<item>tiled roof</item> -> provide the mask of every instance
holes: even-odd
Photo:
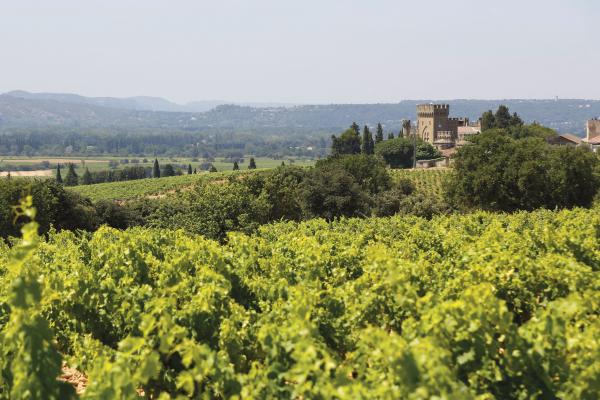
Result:
[[[577,144],[579,144],[582,142],[582,138],[570,133],[563,133],[565,134],[560,134],[559,137],[563,138]]]

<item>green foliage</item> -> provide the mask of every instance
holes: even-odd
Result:
[[[18,203],[20,199],[30,195],[33,203],[37,210],[36,220],[42,233],[48,232],[52,226],[57,229],[78,229],[93,230],[98,226],[98,222],[94,207],[90,200],[85,198],[78,194],[64,189],[62,185],[51,180],[32,180],[12,179],[10,180],[0,180],[0,237],[5,238],[9,236],[18,236],[24,222],[19,218],[15,219],[12,210],[12,206]]]
[[[415,145],[413,139],[407,138],[399,137],[397,138],[379,142],[375,147],[375,154],[383,159],[387,165],[393,168],[410,168],[413,164],[413,153]],[[418,139],[416,145],[417,152],[416,157],[417,160],[428,159],[433,159],[441,157],[441,153],[429,143]]]
[[[161,173],[159,164],[158,159],[155,159],[153,165],[153,172],[152,177],[155,178],[159,178],[161,177]]]
[[[233,166],[233,170],[236,171],[240,169],[237,161],[234,161]]]
[[[539,207],[552,208],[568,208],[578,206],[590,206],[599,186],[598,176],[594,174],[599,162],[597,157],[587,149],[548,145],[543,139],[537,138],[514,139],[497,130],[489,130],[475,138],[473,144],[460,149],[456,155],[454,171],[447,187],[449,200],[457,206],[466,207],[476,207],[491,210],[511,211],[521,209],[531,210]]]
[[[383,129],[381,123],[378,123],[375,137],[375,143],[379,143],[383,141],[384,140]]]
[[[88,185],[92,183],[92,177],[90,172],[88,168],[86,168],[84,174],[82,175],[81,184],[86,185]]]
[[[0,392],[3,398],[28,399],[65,399],[74,398],[74,388],[63,382],[59,382],[57,378],[61,370],[61,357],[55,346],[52,333],[46,320],[43,316],[42,296],[43,288],[40,275],[44,273],[33,260],[38,240],[37,223],[31,221],[22,227],[23,240],[13,249],[8,262],[5,266],[3,279],[3,311],[10,310],[8,315],[4,314],[3,328],[0,332]],[[16,209],[17,215],[34,221],[36,213],[32,206],[32,197],[28,196]]]
[[[370,155],[374,154],[374,143],[372,135],[367,125],[365,125],[363,131],[363,135],[361,143],[361,153],[366,155]]]
[[[65,186],[74,186],[78,185],[78,176],[75,170],[75,167],[73,163],[69,163],[68,166],[67,174],[64,181]]]
[[[166,164],[163,168],[163,169],[160,176],[165,177],[170,177],[175,176],[175,172],[174,167],[170,164]]]
[[[339,138],[334,135],[332,136],[332,140],[331,155],[334,156],[341,155],[345,155],[360,154],[361,150],[361,140],[359,136],[358,130],[358,126],[355,127],[353,126],[342,133]]]
[[[251,169],[255,169],[257,168],[256,163],[254,157],[251,157],[249,161],[248,169],[253,170]]]
[[[56,183],[61,184],[63,183],[63,181],[60,170],[60,164],[57,164],[56,173],[55,179]]]
[[[57,378],[63,353],[66,362],[89,376],[84,398],[136,398],[141,391],[148,398],[247,398],[426,399],[435,398],[480,399],[570,398],[595,399],[600,395],[598,380],[600,319],[598,231],[600,216],[596,210],[577,209],[496,214],[485,212],[423,219],[405,216],[329,221],[287,222],[263,226],[254,234],[231,233],[226,245],[174,230],[135,228],[124,232],[104,227],[92,234],[54,233],[36,245],[28,234],[20,246],[0,253],[0,333],[2,340],[0,394],[15,398],[70,398]],[[212,184],[215,197],[228,194]]]

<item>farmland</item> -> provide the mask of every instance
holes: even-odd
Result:
[[[480,212],[425,220],[413,217],[343,219],[331,223],[318,219],[300,223],[289,222],[263,226],[255,235],[231,234],[225,245],[179,231],[139,228],[121,231],[105,227],[91,234],[51,233],[46,241],[36,237],[32,226],[25,227],[25,241],[11,250],[4,246],[0,254],[0,302],[4,311],[1,321],[3,346],[2,363],[14,374],[0,380],[0,391],[21,399],[25,389],[37,396],[67,399],[75,395],[70,386],[60,381],[61,363],[85,377],[82,398],[176,398],[335,398],[339,399],[444,398],[597,398],[597,362],[600,356],[598,308],[600,216],[595,210],[521,212],[511,215]]]

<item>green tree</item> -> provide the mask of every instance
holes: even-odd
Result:
[[[84,174],[82,176],[81,183],[84,185],[90,185],[92,182],[92,177],[90,172],[88,168],[86,167]]]
[[[187,170],[188,175],[191,175],[193,172],[191,164],[188,164],[188,172]]]
[[[57,164],[56,175],[55,180],[58,184],[62,184],[63,182],[63,180],[61,174],[60,164]]]
[[[236,171],[240,169],[237,161],[234,161],[233,166],[233,170]]]
[[[160,178],[161,176],[160,168],[159,163],[157,159],[154,160],[153,168],[153,172],[152,176],[155,178]]]
[[[209,172],[213,173],[218,172],[218,171],[215,166],[211,164],[211,166],[209,170]]]
[[[252,156],[249,161],[248,169],[256,169],[257,167],[255,161],[255,160]]]
[[[162,176],[165,177],[170,177],[175,176],[175,172],[174,167],[170,164],[166,164],[163,169],[162,172]]]
[[[340,155],[359,154],[361,151],[361,140],[359,135],[352,127],[344,132],[339,138],[332,134],[332,145],[331,154],[334,156]]]
[[[383,141],[384,139],[383,128],[381,123],[378,123],[375,137],[375,143],[379,143]]]
[[[66,177],[64,182],[65,186],[74,186],[78,185],[78,176],[75,170],[75,167],[73,163],[69,163],[68,165],[68,169]]]
[[[389,140],[394,139],[394,134],[393,132],[389,132],[388,135],[387,139]]]
[[[494,121],[495,123],[493,127],[503,129],[510,127],[511,123],[512,117],[508,108],[504,105],[500,105],[494,116]]]
[[[480,120],[481,124],[481,132],[491,129],[495,128],[495,119],[494,114],[490,109],[482,114],[482,116]]]
[[[446,188],[448,199],[457,207],[504,211],[531,210],[538,208],[566,208],[590,205],[599,186],[598,177],[593,174],[599,162],[597,157],[588,149],[549,145],[544,139],[536,137],[528,137],[521,139],[514,139],[503,130],[489,130],[473,139],[473,144],[459,149],[455,157],[454,170]]]
[[[360,129],[359,125],[355,122],[353,122],[350,128],[355,132],[357,136],[360,135]]]
[[[363,130],[363,134],[361,146],[361,153],[366,155],[370,155],[373,154],[374,150],[373,138],[371,133],[367,125],[365,125]]]

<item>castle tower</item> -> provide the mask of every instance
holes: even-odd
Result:
[[[441,133],[449,131],[449,104],[422,104],[417,106],[417,114],[418,118],[417,123],[417,133],[423,140],[433,144],[435,143],[439,136],[447,136]]]

